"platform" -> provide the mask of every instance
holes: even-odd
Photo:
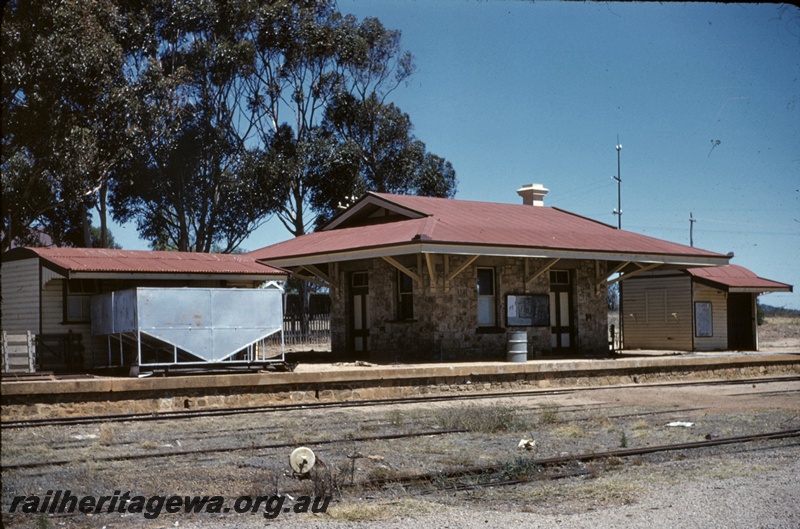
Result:
[[[800,353],[708,353],[686,354],[642,351],[609,359],[540,359],[524,362],[479,362],[381,365],[362,362],[328,363],[302,363],[292,372],[271,372],[135,378],[109,377],[85,377],[60,380],[2,381],[2,420],[14,419],[172,411],[187,409],[235,407],[304,402],[360,400],[458,392],[528,390],[539,388],[605,386],[661,382],[717,380],[796,375],[800,373]]]

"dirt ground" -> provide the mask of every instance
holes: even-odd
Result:
[[[797,485],[800,451],[796,438],[689,452],[572,465],[561,470],[589,474],[555,481],[457,491],[449,480],[434,481],[422,488],[368,487],[370,481],[408,474],[428,473],[495,464],[503,469],[491,479],[536,472],[534,460],[568,455],[687,442],[800,428],[800,382],[790,377],[782,380],[591,389],[463,401],[327,410],[295,410],[290,413],[265,413],[172,421],[52,427],[2,431],[2,466],[39,462],[70,461],[66,464],[2,470],[2,527],[73,528],[262,527],[266,524],[289,527],[405,527],[411,524],[436,527],[486,527],[491,519],[496,526],[543,527],[612,527],[649,525],[655,527],[800,527],[800,489]],[[113,494],[116,489],[143,495],[219,495],[228,498],[282,494],[334,497],[325,514],[286,514],[273,521],[247,514],[162,514],[156,519],[146,519],[140,514],[103,514],[68,516],[9,513],[9,505],[17,495],[41,495],[61,489],[87,495]],[[772,318],[759,328],[762,351],[800,351],[800,318]],[[313,480],[297,481],[289,471],[288,454],[298,445],[312,448],[326,471]],[[373,439],[369,437],[431,431],[425,436]],[[517,447],[521,439],[536,439],[536,449],[528,452]],[[113,460],[128,455],[168,456],[134,460]],[[199,451],[197,455],[169,456],[177,451]],[[683,516],[689,508],[695,518],[691,525]],[[459,433],[436,434],[446,429],[459,429]],[[729,503],[720,511],[719,497]]]
[[[366,481],[412,473],[432,472],[497,464],[503,469],[497,478],[533,471],[532,461],[537,459],[767,432],[800,427],[800,381],[776,380],[744,384],[734,382],[712,385],[682,385],[569,391],[535,396],[512,396],[475,401],[398,405],[356,409],[300,410],[287,414],[258,414],[157,422],[55,427],[3,431],[2,465],[41,461],[69,460],[69,464],[2,471],[3,527],[99,527],[126,529],[137,527],[264,527],[264,518],[250,515],[163,514],[156,520],[143,519],[142,515],[96,514],[92,516],[55,517],[6,514],[15,495],[44,495],[47,490],[69,489],[78,494],[110,494],[123,489],[147,496],[171,494],[238,496],[331,494],[334,498],[326,514],[287,514],[274,522],[298,528],[312,521],[327,527],[348,527],[353,524],[402,526],[420,517],[439,525],[445,513],[473,513],[479,518],[490,512],[520,512],[538,516],[580,516],[591,512],[646,504],[652,487],[683,482],[701,484],[707,479],[745,479],[769,471],[782,460],[781,469],[796,466],[800,451],[795,443],[759,442],[756,461],[749,452],[707,448],[703,454],[643,456],[631,461],[614,460],[588,465],[570,465],[564,471],[589,471],[589,475],[550,482],[456,492],[447,480],[408,490],[398,486],[367,488]],[[328,472],[319,479],[297,481],[288,470],[288,453],[298,445],[311,447]],[[197,449],[208,453],[130,461],[111,461],[107,458],[131,454],[157,454]],[[371,436],[443,430],[462,429],[460,433],[368,441]],[[519,450],[520,439],[537,439],[535,451]],[[270,443],[290,445],[272,449],[248,449]]]
[[[766,351],[800,351],[800,317],[768,317],[763,325],[758,327],[759,345],[761,350]]]

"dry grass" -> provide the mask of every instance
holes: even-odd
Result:
[[[437,409],[435,413],[435,419],[440,428],[447,429],[458,429],[472,432],[491,433],[506,431],[514,429],[525,429],[526,425],[516,416],[516,408],[502,404],[493,404],[491,405],[467,405]]]
[[[531,504],[552,506],[559,503],[572,502],[588,507],[589,505],[606,507],[617,505],[629,505],[635,502],[643,489],[638,485],[624,479],[615,477],[608,477],[594,480],[555,485],[548,485],[530,488],[526,493],[527,499]]]
[[[581,424],[577,423],[568,423],[561,426],[554,428],[552,432],[555,435],[560,437],[575,438],[579,438],[586,437],[587,433]]]
[[[539,424],[553,424],[559,420],[558,411],[558,406],[554,404],[550,403],[546,403],[541,405],[540,410],[539,420]]]
[[[344,502],[329,508],[326,517],[343,522],[366,522],[386,520],[397,517],[405,517],[428,514],[432,512],[441,510],[441,506],[428,502],[407,498],[385,502],[376,502],[372,501],[368,503],[352,502]]]

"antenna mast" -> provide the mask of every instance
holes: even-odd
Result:
[[[618,172],[616,177],[612,176],[612,179],[616,180],[618,189],[618,204],[617,209],[614,210],[613,213],[618,216],[618,229],[621,229],[621,218],[622,214],[621,205],[621,177],[620,170],[621,166],[620,159],[620,154],[622,146],[619,142],[619,136],[617,136],[617,143],[616,147],[618,162]]]

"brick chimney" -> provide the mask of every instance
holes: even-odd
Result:
[[[524,205],[543,206],[544,204],[543,200],[544,196],[548,194],[549,190],[545,188],[542,184],[530,184],[524,186],[517,190],[518,195],[522,197]]]

